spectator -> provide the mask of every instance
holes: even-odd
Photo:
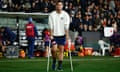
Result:
[[[120,1],[119,0],[115,0],[116,6],[115,10],[117,13],[120,9]]]
[[[81,13],[81,11],[78,11],[76,15],[75,21],[76,27],[76,29],[79,34],[77,34],[81,36],[83,29],[84,31],[83,25],[83,21]]]
[[[88,0],[81,0],[80,3],[82,10],[83,11],[85,12],[85,10],[88,5]]]
[[[95,28],[93,28],[95,32],[96,31],[100,28],[101,24],[100,14],[99,16],[99,14],[95,14],[97,15],[93,15],[95,16],[94,19],[94,23],[93,27]]]
[[[47,7],[45,7],[43,13],[48,13],[49,11]]]
[[[14,10],[14,6],[12,2],[9,2],[8,5],[7,10],[8,8],[8,12],[13,12]]]
[[[6,0],[4,1],[2,1],[2,6],[1,4],[2,8],[3,11],[7,11],[7,6],[8,8],[7,1]]]
[[[65,0],[64,7],[63,9],[66,10],[68,9],[68,4],[70,4],[66,1]]]
[[[80,4],[80,0],[75,0],[74,3],[75,6],[79,6]]]
[[[71,40],[74,44],[75,38],[76,33],[75,35],[76,32],[76,25],[74,21],[75,21],[74,14],[72,13],[70,13],[70,23],[69,32],[71,39]]]
[[[28,0],[27,2],[26,0],[24,8],[25,13],[26,12],[31,12],[31,5]]]
[[[43,7],[42,12],[45,8],[49,8],[49,1],[48,0],[44,0],[43,2],[43,6],[41,7]]]
[[[92,31],[93,21],[92,12],[91,14],[92,9],[89,8],[91,7],[88,7],[85,13],[86,17],[85,22],[84,20],[85,24],[85,32],[87,30]]]
[[[114,18],[111,22],[112,26],[113,27],[115,32],[119,31],[116,29],[118,28],[117,23]]]
[[[120,11],[118,11],[116,20],[118,28],[118,31],[120,31]]]
[[[106,27],[107,23],[107,18],[103,18],[101,21],[103,27]]]
[[[93,29],[93,24],[94,26],[93,22],[93,18],[92,14],[89,14],[89,31],[92,31]]]
[[[112,53],[116,52],[115,51],[115,47],[116,48],[120,47],[120,42],[119,44],[120,40],[120,35],[115,33],[114,34],[114,35],[110,37],[110,48],[109,52]]]
[[[0,0],[0,11],[2,8],[2,0]]]
[[[12,0],[12,2],[14,6],[14,10],[12,11],[16,12],[19,12],[21,7],[21,0]]]
[[[40,5],[38,4],[40,4],[39,0],[37,0],[33,2],[32,5],[32,12],[40,12]]]
[[[39,2],[40,8],[40,12],[43,12],[44,8],[44,0],[40,0]]]
[[[74,7],[72,3],[69,3],[68,7],[69,8],[64,11],[68,12],[69,15],[71,12],[75,13]]]
[[[84,31],[88,31],[89,21],[89,17],[86,13],[84,20]]]
[[[116,1],[112,0],[109,2],[109,6],[111,7],[113,13],[115,14],[115,2]]]
[[[55,9],[55,4],[53,0],[51,0],[49,3],[48,9],[50,13],[51,12]]]

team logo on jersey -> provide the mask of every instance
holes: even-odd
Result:
[[[62,20],[65,18],[61,17],[61,21]]]
[[[27,26],[27,28],[32,28],[32,26]]]

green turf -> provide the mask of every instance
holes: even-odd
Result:
[[[83,58],[79,57],[73,57],[73,60],[74,72],[119,72],[120,70],[120,58],[106,57],[81,57]],[[2,58],[4,59],[0,59],[0,72],[46,72],[46,68],[47,58],[43,58],[29,59],[8,59]],[[62,72],[70,72],[70,68],[69,59],[67,58],[65,58],[65,61],[63,63],[64,71]],[[50,72],[58,72],[56,71],[52,71],[50,66]],[[51,66],[51,61],[50,64]]]

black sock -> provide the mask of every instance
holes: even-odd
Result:
[[[62,61],[58,61],[58,67],[62,67]]]
[[[53,64],[56,64],[56,58],[53,58]]]

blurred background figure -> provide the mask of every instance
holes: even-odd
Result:
[[[38,33],[36,28],[32,21],[32,18],[30,16],[28,23],[26,25],[26,34],[28,42],[28,56],[29,58],[33,58],[34,46],[35,41],[35,37],[38,37]]]
[[[62,0],[63,2],[63,7],[64,11],[65,11],[69,14],[70,18],[70,25],[69,32],[72,42],[75,43],[75,41],[76,37],[81,36],[83,36],[84,31],[85,32],[100,32],[101,35],[100,38],[104,38],[109,39],[104,36],[104,28],[107,27],[113,27],[116,34],[120,32],[120,0]],[[55,7],[57,0],[0,0],[0,11],[1,13],[3,12],[8,12],[8,13],[6,13],[6,17],[4,19],[4,15],[2,18],[2,14],[1,14],[0,19],[0,26],[8,26],[12,28],[14,31],[15,21],[14,23],[13,19],[16,19],[15,16],[16,15],[13,16],[8,15],[9,14],[9,12],[16,12],[15,14],[18,12],[23,13],[25,12],[30,13],[40,13],[40,15],[39,19],[37,16],[34,22],[38,26],[39,30],[46,28],[47,24],[47,18],[44,18],[44,17],[45,16],[40,16],[45,14],[46,15],[56,9],[55,8]],[[20,22],[23,22],[27,20],[23,20],[27,17],[24,18],[20,17]],[[19,22],[21,28],[20,29],[22,32],[24,25],[20,23]],[[39,24],[43,24],[44,21],[46,25],[41,25]],[[45,19],[44,20],[40,20],[43,18]],[[83,40],[85,40],[84,37],[83,38]],[[13,17],[14,17],[14,18],[10,18]],[[2,37],[1,39],[2,42]],[[27,15],[26,13],[25,15]],[[33,14],[29,14],[31,15]],[[1,35],[2,36],[2,32]],[[95,48],[97,48],[96,46]],[[19,18],[19,15],[18,16]],[[111,41],[110,42],[111,44]]]
[[[45,49],[46,55],[44,56],[48,57],[48,50],[50,42],[50,33],[48,29],[46,28],[45,28],[42,33],[42,38],[44,42]]]
[[[5,27],[1,27],[0,30],[1,35],[0,33],[1,37],[0,46],[1,44],[3,55],[5,52],[6,46],[8,45],[12,45],[13,43],[16,39],[16,34],[9,29],[11,28]]]

